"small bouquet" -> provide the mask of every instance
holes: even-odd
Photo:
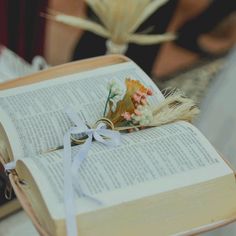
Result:
[[[128,78],[125,80],[126,90],[124,95],[121,99],[122,94],[122,90],[120,86],[116,82],[112,80],[108,85],[109,93],[107,98],[103,115],[113,129],[120,131],[125,130],[136,130],[141,128],[158,126],[180,120],[191,121],[199,112],[199,110],[192,100],[187,98],[179,91],[170,92],[164,101],[160,104],[155,107],[150,106],[148,102],[148,97],[153,95],[153,91],[149,88],[147,88],[142,84],[139,81]]]

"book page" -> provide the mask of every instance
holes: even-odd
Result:
[[[70,106],[76,111],[81,119],[90,125],[95,123],[98,119],[102,117],[106,99],[108,95],[107,86],[108,81],[114,79],[124,86],[124,81],[127,77],[141,81],[145,86],[149,87],[153,90],[154,94],[149,100],[151,105],[157,104],[163,100],[163,96],[159,90],[147,75],[133,62],[128,62],[119,64],[96,69],[89,71],[60,77],[55,80],[49,80],[27,86],[1,91],[0,92],[0,111],[1,115],[0,120],[6,130],[13,150],[14,158],[19,159],[25,157],[33,156],[36,154],[42,153],[62,145],[63,137],[66,131],[73,125],[64,112],[65,107]]]
[[[97,205],[84,197],[77,191],[77,213],[87,212],[101,207],[105,207],[175,189],[195,184],[229,174],[233,172],[199,131],[191,125],[185,122],[180,122],[171,124],[122,135],[122,145],[115,148],[109,148],[97,142],[94,142],[88,156],[83,163],[76,178],[76,185],[81,188],[83,192],[103,202],[102,206]],[[51,214],[55,218],[64,218],[63,193],[63,178],[62,149],[37,158],[23,160],[30,170],[41,192]],[[73,148],[73,154],[81,147],[77,146]]]

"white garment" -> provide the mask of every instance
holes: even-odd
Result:
[[[228,159],[235,169],[236,172],[236,49],[231,53],[223,71],[219,75],[207,92],[207,94],[202,103],[200,107],[201,109],[201,114],[195,124],[204,134],[210,141],[213,145],[224,157]],[[204,234],[204,236],[236,236],[236,222],[226,227],[221,228],[217,230]]]
[[[45,59],[40,56],[35,56],[32,61],[32,64],[30,64],[16,54],[15,53],[4,46],[0,45],[0,83],[5,82],[9,80],[13,80],[13,79],[34,73],[42,69],[45,69],[49,67],[49,66],[45,60]]]

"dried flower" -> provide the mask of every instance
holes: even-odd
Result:
[[[142,105],[146,105],[147,104],[147,100],[143,98],[142,100],[141,98],[141,103]]]
[[[110,92],[110,97],[112,98],[116,96],[121,96],[122,94],[122,89],[120,85],[114,80],[111,80],[108,84],[108,89]]]
[[[134,112],[135,115],[140,116],[141,116],[141,112],[137,109],[135,109]]]
[[[139,103],[141,99],[141,97],[135,93],[132,97],[135,102]]]
[[[146,88],[143,84],[138,81],[127,78],[125,81],[126,89],[125,93],[122,99],[120,100],[121,95],[122,91],[119,86],[114,80],[110,81],[108,87],[109,93],[104,113],[104,116],[109,119],[117,130],[126,130],[129,132],[147,127],[158,126],[179,120],[191,121],[194,116],[199,112],[198,108],[195,105],[190,99],[185,98],[182,94],[178,92],[172,93],[160,104],[152,109],[148,103],[148,97],[154,94],[150,88]],[[109,109],[106,115],[106,109],[109,104]]]
[[[122,89],[120,85],[114,80],[110,80],[112,81],[109,81],[107,88],[108,88],[109,92],[106,102],[103,114],[103,116],[105,116],[107,109],[108,103],[110,107],[110,110],[114,109],[115,104],[120,100],[122,93]]]
[[[148,125],[152,122],[153,118],[152,112],[151,108],[147,105],[145,106],[139,105],[135,111],[135,113],[131,116],[134,121],[134,123],[142,125]]]
[[[121,116],[123,116],[125,120],[130,121],[131,119],[131,114],[128,112],[123,113]]]
[[[153,91],[149,88],[148,87],[147,94],[147,95],[152,96],[153,95]]]
[[[142,123],[149,121],[149,116],[147,119],[147,112],[145,113],[140,107],[146,106],[148,105],[147,101],[147,97],[149,96],[151,89],[147,88],[142,84],[138,81],[127,78],[125,81],[126,87],[126,91],[124,96],[123,99],[116,103],[116,109],[111,109],[115,107],[110,104],[110,108],[108,113],[106,117],[112,121],[115,126],[125,125],[123,123],[129,121],[132,122],[130,123],[135,122],[136,125],[138,121],[137,115],[143,118],[140,121],[142,120]],[[110,91],[120,92],[119,91],[119,90],[114,89],[115,85],[115,84],[112,80],[109,85]],[[131,118],[134,117],[135,119]]]

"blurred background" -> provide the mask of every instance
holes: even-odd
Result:
[[[223,1],[217,0],[170,0],[159,9],[139,27],[143,30],[148,30],[152,33],[177,32],[179,39],[171,43],[164,43],[160,45],[140,46],[134,48],[141,52],[136,55],[132,52],[127,52],[129,56],[137,61],[141,66],[147,62],[149,63],[145,67],[147,73],[153,72],[157,76],[161,77],[177,71],[197,62],[201,58],[209,56],[218,56],[226,52],[233,46],[236,41],[236,25],[235,4],[235,0],[227,0]],[[86,15],[93,19],[94,14],[90,8],[88,8],[83,0],[69,0],[65,1],[53,0],[36,0],[32,1],[26,0],[1,0],[0,5],[1,16],[0,27],[2,29],[0,33],[0,43],[6,46],[28,61],[30,62],[34,56],[39,54],[44,56],[50,65],[58,65],[76,59],[104,54],[103,48],[105,44],[98,35],[91,36],[88,32],[83,32],[83,30],[50,20],[47,20],[39,14],[46,13],[48,8],[71,15],[86,17]],[[146,56],[141,60],[142,56]]]
[[[202,111],[198,119],[195,123],[209,139],[218,150],[236,167],[236,97],[235,93],[236,83],[236,52],[234,48],[236,43],[236,0],[169,0],[156,11],[136,30],[140,33],[153,34],[162,34],[168,32],[174,32],[177,36],[176,40],[159,44],[147,45],[130,44],[125,54],[132,59],[149,74],[155,83],[161,88],[172,87],[181,89],[190,97],[198,103]],[[45,14],[49,9],[73,16],[88,17],[96,22],[100,22],[94,11],[86,5],[85,1],[81,0],[0,0],[0,7],[0,69],[0,80],[5,76],[10,79],[32,73],[48,66],[53,66],[76,60],[106,54],[106,39],[90,32],[51,20]],[[37,234],[27,217],[21,211],[11,217],[6,217],[7,214],[20,208],[16,203],[6,206],[10,201],[5,200],[3,190],[0,190],[0,235],[37,235]],[[227,227],[217,230],[205,235],[224,235],[231,236],[236,235],[236,226],[233,224]],[[7,180],[0,174],[0,188],[5,189]],[[32,59],[38,55],[42,56],[41,60],[32,63]]]

